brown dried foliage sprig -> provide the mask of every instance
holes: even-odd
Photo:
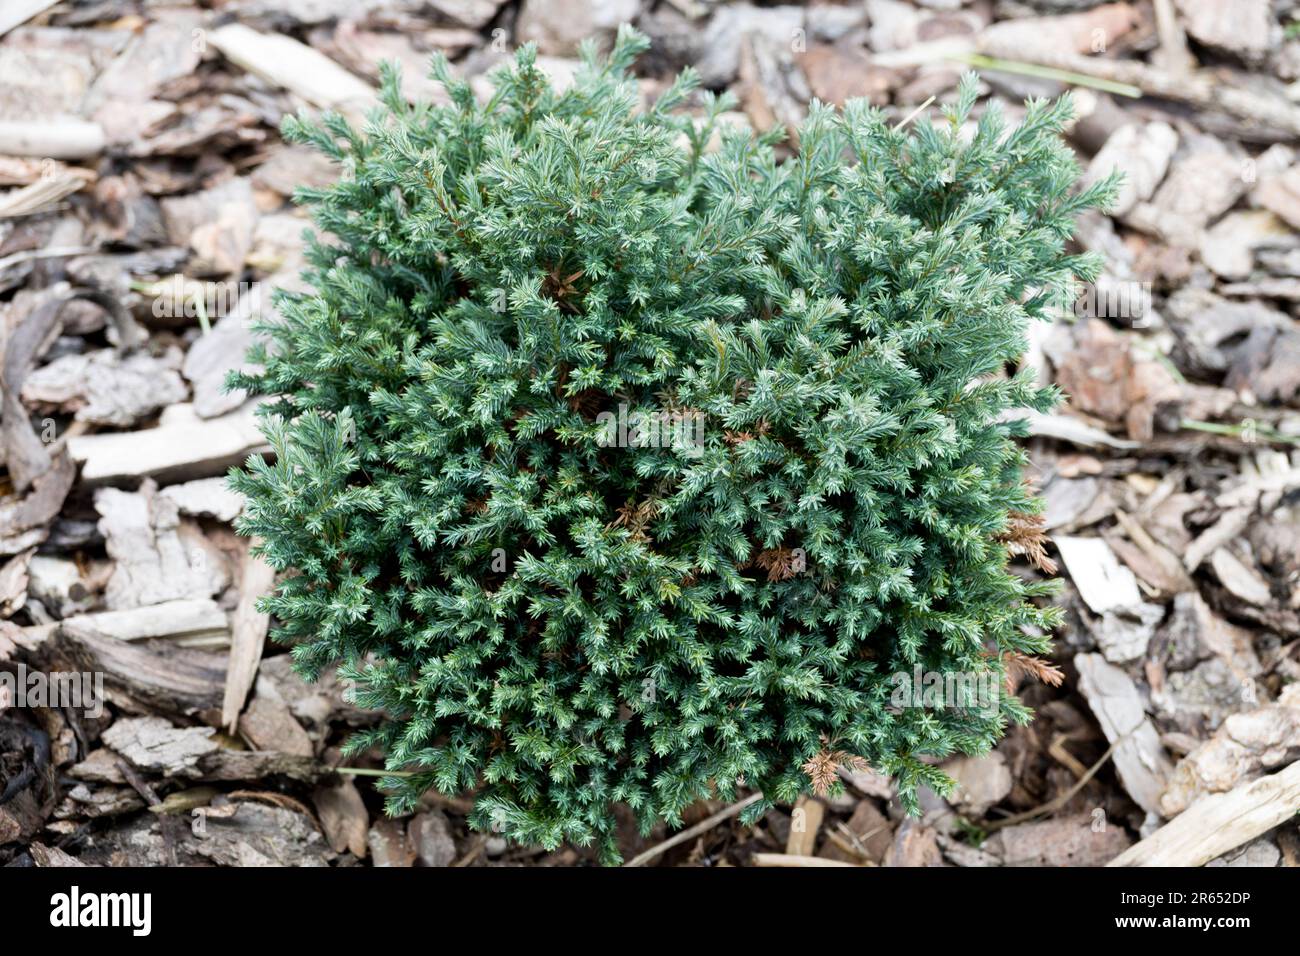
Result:
[[[839,768],[844,767],[861,772],[871,772],[871,768],[864,758],[839,749],[831,749],[832,745],[823,735],[821,749],[809,760],[802,765],[802,769],[810,778],[814,795],[825,797],[838,777]]]
[[[1064,682],[1065,674],[1060,668],[1048,661],[1018,652],[1012,651],[1006,653],[1002,658],[1008,692],[1014,693],[1022,677],[1031,677],[1045,684],[1055,687],[1059,686]]]
[[[804,569],[804,559],[801,550],[780,547],[760,551],[751,563],[767,572],[769,582],[778,582],[790,579]]]
[[[1054,575],[1058,569],[1056,562],[1046,553],[1046,546],[1049,540],[1044,528],[1045,520],[1043,515],[1017,511],[1013,511],[1008,513],[1008,525],[1005,531],[999,536],[999,540],[1007,545],[1009,553],[1014,556],[1021,555],[1025,556],[1031,565],[1049,575]]]

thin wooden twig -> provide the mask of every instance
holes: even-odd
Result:
[[[1153,58],[1153,62],[1176,75],[1187,73],[1197,65],[1189,51],[1185,33],[1177,17],[1172,0],[1154,0],[1153,5],[1160,47]]]
[[[451,865],[452,868],[461,868],[466,867],[473,863],[485,850],[487,842],[487,837],[480,835],[475,838],[471,847],[463,856],[455,861]]]
[[[645,851],[623,865],[627,867],[638,867],[658,857],[668,850],[708,831],[718,824],[737,815],[746,808],[762,799],[762,793],[755,793],[731,805],[700,822],[676,834],[668,839]]]
[[[1068,739],[1067,735],[1057,733],[1048,748],[1048,753],[1065,766],[1079,779],[1087,774],[1087,768],[1064,747],[1064,743]]]
[[[860,847],[851,831],[841,821],[837,823],[836,829],[845,831],[849,836],[841,836],[835,829],[827,830],[825,835],[827,839],[842,851],[865,862],[870,859],[865,850]]]
[[[131,786],[150,808],[158,807],[162,802],[155,791],[126,759],[119,757],[115,762],[118,769],[127,783]],[[168,865],[177,866],[177,856],[175,818],[163,815],[158,822]]]
[[[990,832],[1056,812],[1080,791],[1091,780],[1117,749],[1134,731],[1129,731],[1114,741],[1106,751],[1071,788],[1040,807],[983,825],[984,830]]]

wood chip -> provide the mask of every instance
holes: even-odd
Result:
[[[29,578],[28,567],[35,552],[33,548],[22,552],[0,565],[0,618],[8,618],[23,607],[26,602]]]
[[[908,817],[899,826],[894,835],[893,843],[886,855],[883,865],[887,867],[927,867],[943,865],[943,857],[938,845],[934,829]]]
[[[36,841],[30,846],[29,851],[37,867],[44,868],[57,867],[61,868],[76,867],[84,867],[88,865],[82,862],[75,857],[56,847],[49,847]]]
[[[224,655],[199,650],[187,649],[166,641],[153,641],[133,644],[100,632],[89,623],[93,617],[65,621],[42,648],[42,658],[62,670],[103,674],[104,692],[110,703],[128,712],[195,716],[205,712],[214,713],[219,706],[225,676]]]
[[[1142,700],[1132,679],[1121,669],[1107,662],[1101,655],[1086,653],[1075,656],[1075,663],[1079,676],[1079,689],[1091,707],[1108,741],[1116,745],[1113,760],[1121,781],[1133,801],[1149,813],[1160,813],[1160,797],[1173,768],[1164,750],[1155,727],[1146,716]]]
[[[1021,51],[1048,51],[1067,49],[1082,54],[1094,53],[1098,36],[1104,37],[1107,42],[1116,43],[1138,25],[1141,19],[1135,7],[1128,3],[1112,2],[1085,11],[1052,16],[1032,16],[1001,20],[985,28],[980,37],[984,43]]]
[[[192,851],[220,866],[237,867],[320,867],[329,865],[329,847],[309,816],[289,808],[246,800],[237,805],[237,811],[227,816],[208,814],[201,837],[186,839]]]
[[[1209,555],[1236,538],[1249,524],[1253,511],[1251,507],[1237,507],[1225,510],[1215,523],[1204,531],[1189,545],[1184,554],[1184,565],[1190,573],[1196,571]]]
[[[248,397],[242,389],[225,390],[225,379],[231,371],[256,371],[247,361],[248,351],[255,341],[251,323],[264,318],[258,301],[265,296],[265,283],[242,296],[233,310],[220,318],[210,331],[192,345],[185,358],[183,373],[194,387],[193,409],[200,418],[207,419],[228,413],[242,405]]]
[[[9,496],[0,500],[0,555],[16,554],[46,540],[48,536],[48,524],[59,512],[76,477],[76,470],[68,454],[59,453],[54,457],[50,468],[34,480],[31,492],[24,496]],[[9,477],[15,479],[12,462]]]
[[[57,175],[43,179],[27,186],[12,190],[0,197],[0,218],[30,216],[40,214],[52,210],[65,198],[83,188],[87,184],[84,178],[67,174]]]
[[[1268,584],[1253,570],[1245,565],[1232,551],[1225,547],[1217,549],[1210,557],[1210,563],[1220,581],[1231,594],[1249,603],[1262,607],[1271,605],[1273,601]]]
[[[867,53],[860,48],[849,45],[816,44],[810,47],[801,58],[801,65],[806,75],[811,92],[820,100],[842,106],[850,99],[864,98],[877,106],[887,105],[892,91],[903,82],[905,74],[901,71],[875,67]]]
[[[1300,229],[1300,165],[1294,165],[1282,172],[1265,178],[1261,181],[1252,194],[1252,198],[1267,210],[1275,214],[1294,229]],[[1246,276],[1235,276],[1242,279]]]
[[[964,814],[976,818],[982,817],[993,806],[999,803],[1010,794],[1013,784],[1012,775],[1005,758],[998,750],[980,757],[961,756],[945,763],[942,768],[955,782],[957,786],[950,798],[954,806]]]
[[[67,447],[74,461],[82,464],[81,481],[92,484],[114,483],[151,476],[164,483],[223,474],[231,467],[242,463],[250,453],[270,452],[253,415],[254,402],[249,402],[235,411],[213,419],[198,419],[190,405],[172,405],[163,411],[158,427],[131,432],[83,435],[70,438]]]
[[[1053,539],[1071,579],[1084,602],[1096,613],[1135,608],[1144,603],[1135,575],[1119,562],[1110,546],[1102,538],[1065,536],[1059,535]]]
[[[102,739],[105,745],[130,762],[134,768],[170,778],[199,778],[202,774],[199,768],[199,758],[218,749],[218,743],[211,739],[215,731],[207,727],[177,728],[158,716],[117,719],[104,733]]]
[[[248,693],[253,684],[262,655],[269,626],[269,616],[256,609],[255,603],[270,591],[274,582],[274,572],[265,561],[246,552],[241,565],[239,585],[239,601],[232,622],[232,638],[227,682],[222,707],[222,723],[233,730]]]
[[[327,840],[336,852],[350,852],[359,859],[366,857],[368,848],[369,818],[364,802],[354,783],[348,778],[339,778],[333,782],[320,786],[313,793],[313,803],[316,809]]]
[[[787,42],[774,42],[759,34],[746,34],[741,41],[741,55],[739,67],[739,94],[742,107],[756,131],[764,132],[779,124],[789,131],[792,144],[797,143],[797,129],[801,126],[811,94],[796,57],[791,53]]]
[[[861,799],[858,803],[848,821],[839,825],[831,824],[835,829],[828,831],[842,833],[847,842],[847,847],[834,842],[824,847],[819,855],[848,862],[860,862],[864,856],[866,861],[876,864],[881,862],[892,845],[892,825],[872,799]]]
[[[408,843],[421,863],[428,867],[446,867],[456,860],[457,855],[455,842],[451,835],[448,818],[442,810],[434,808],[415,815],[408,823],[407,837]]]
[[[57,0],[7,0],[4,11],[0,11],[0,37],[14,28],[21,25],[56,4]]]
[[[841,765],[838,769],[839,775],[852,787],[860,793],[866,796],[887,800],[891,799],[894,795],[893,778],[870,771],[864,771]]]
[[[155,413],[164,406],[184,400],[188,393],[179,373],[183,354],[174,346],[159,356],[140,351],[126,356],[112,348],[61,357],[29,374],[22,385],[22,397],[28,404],[54,406],[74,413],[75,420],[90,424],[126,428]]]
[[[1219,276],[1226,279],[1247,279],[1254,268],[1256,248],[1282,243],[1294,235],[1283,222],[1267,210],[1247,210],[1230,213],[1204,233],[1199,249],[1202,261]]]
[[[1172,821],[1107,864],[1116,867],[1129,866],[1195,867],[1203,864],[1293,818],[1300,803],[1300,760],[1278,773],[1264,777],[1225,793],[1204,796]]]
[[[825,815],[825,804],[814,798],[803,796],[796,803],[792,811],[791,827],[786,846],[786,854],[798,856],[812,856],[816,848],[818,835]]]
[[[288,36],[276,33],[260,33],[242,24],[232,23],[212,31],[208,38],[214,47],[235,64],[272,84],[289,90],[315,106],[358,116],[375,101],[375,92],[372,87],[317,51]]]
[[[1095,826],[1093,814],[1081,814],[1073,817],[1020,824],[1000,830],[992,839],[990,848],[999,851],[1006,866],[1032,866],[1071,867],[1104,865],[1132,844],[1121,825],[1102,820],[1100,826]]]
[[[377,819],[367,834],[367,841],[374,867],[409,867],[414,865],[415,855],[406,838],[406,825],[404,821],[383,817]]]
[[[225,556],[209,541],[196,524],[180,518],[178,508],[172,500],[158,494],[154,481],[146,479],[139,492],[126,492],[111,488],[99,488],[94,495],[95,508],[101,516],[98,527],[105,538],[105,548],[116,563],[105,592],[106,605],[111,610],[123,610],[174,600],[209,598],[219,593],[231,583]]]
[[[1230,5],[1214,0],[1175,0],[1188,34],[1200,43],[1230,52],[1248,59],[1259,60],[1276,44],[1275,35],[1277,26],[1273,18],[1270,0],[1235,0]]]
[[[236,275],[242,272],[247,255],[252,246],[258,214],[251,183],[246,177],[237,177],[197,193],[165,199],[161,202],[161,208],[170,241],[177,245],[187,245],[195,254],[186,267],[192,275]]]
[[[1272,492],[1287,492],[1300,486],[1300,467],[1281,472],[1260,476],[1249,477],[1234,487],[1218,495],[1214,502],[1221,507],[1232,507],[1252,505],[1258,500],[1261,494]]]
[[[26,408],[21,401],[21,389],[32,369],[62,331],[60,316],[67,296],[52,296],[38,300],[6,337],[0,363],[0,389],[3,393],[3,417],[0,423],[0,434],[4,440],[0,447],[13,488],[20,493],[26,491],[37,478],[49,472],[52,467],[52,458],[48,444],[33,428]],[[63,503],[61,497],[55,509]]]
[[[1182,812],[1206,793],[1222,793],[1233,789],[1242,781],[1261,772],[1287,763],[1300,755],[1300,684],[1289,684],[1276,702],[1266,704],[1248,712],[1229,715],[1211,738],[1203,743],[1180,761],[1172,774],[1161,802],[1163,815],[1169,818]],[[1251,686],[1243,684],[1243,692]]]
[[[1139,202],[1148,200],[1164,177],[1179,141],[1176,131],[1166,123],[1157,121],[1149,123],[1130,123],[1118,128],[1092,160],[1085,175],[1085,182],[1090,184],[1099,181],[1114,171],[1119,171],[1125,178],[1116,201],[1110,212],[1116,216],[1123,216]]]
[[[174,502],[182,515],[211,518],[228,524],[242,512],[245,502],[243,496],[230,488],[226,477],[213,477],[168,486],[159,492],[161,496]]]
[[[1126,563],[1145,580],[1147,584],[1166,596],[1193,590],[1195,586],[1179,558],[1173,551],[1157,541],[1147,532],[1140,522],[1121,509],[1117,509],[1116,516],[1123,528],[1147,561],[1140,566],[1126,559]]]
[[[1141,446],[1138,442],[1117,438],[1100,429],[1096,428],[1068,415],[1051,413],[1041,413],[1023,409],[1018,409],[1005,413],[1004,419],[1025,419],[1031,435],[1062,440],[1084,447],[1108,447],[1123,450],[1135,449]]]
[[[1149,203],[1139,203],[1125,218],[1127,224],[1185,248],[1197,248],[1202,234],[1208,224],[1223,214],[1246,192],[1248,185],[1240,174],[1242,157],[1225,147],[1219,140],[1206,136],[1199,136],[1186,143],[1171,165],[1169,172]]]
[[[314,749],[310,738],[283,701],[268,695],[255,696],[238,719],[238,732],[258,750],[274,751],[308,757],[314,756]]]
[[[171,601],[119,611],[110,611],[79,615],[64,622],[64,626],[75,624],[119,641],[138,641],[160,638],[171,640],[179,646],[196,648],[227,647],[230,639],[230,624],[227,615],[212,599],[194,599]]]

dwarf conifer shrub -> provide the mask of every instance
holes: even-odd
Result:
[[[614,803],[626,803],[646,831],[704,797],[733,799],[741,786],[763,791],[747,816],[829,785],[843,762],[894,775],[909,807],[920,784],[946,788],[930,758],[984,751],[1027,710],[1003,686],[1004,675],[1046,649],[1055,613],[1034,603],[1048,588],[1008,569],[1009,549],[1041,553],[1009,408],[1050,406],[1055,394],[1004,370],[1024,352],[1026,329],[1065,282],[1092,267],[1063,253],[1074,215],[1103,193],[1070,194],[1078,171],[1058,137],[1067,106],[1033,103],[1023,126],[1007,134],[992,109],[963,137],[975,90],[968,82],[944,124],[897,131],[862,103],[840,114],[815,104],[795,158],[778,164],[770,138],[728,133],[715,153],[705,149],[726,99],[708,96],[702,126],[677,109],[696,84],[688,71],[643,113],[628,68],[647,41],[625,29],[603,61],[589,49],[574,87],[555,93],[525,46],[484,105],[437,60],[451,105],[408,107],[388,72],[381,112],[360,132],[338,117],[287,124],[290,137],[315,144],[344,167],[336,186],[299,191],[325,235],[310,248],[310,294],[285,295],[254,357],[263,370],[231,381],[269,399],[260,412],[274,460],[255,457],[231,481],[249,500],[240,526],[285,580],[263,604],[307,677],[338,661],[360,704],[384,710],[385,722],[352,740],[353,749],[384,748],[391,811],[410,811],[426,789],[477,794],[472,825],[547,846],[597,843],[604,861],[616,861]],[[959,675],[942,700],[907,683],[922,674]]]

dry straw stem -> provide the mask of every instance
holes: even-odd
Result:
[[[795,868],[824,867],[856,867],[860,864],[810,856],[802,856],[774,853],[756,853],[751,857],[755,866],[762,867]]]

